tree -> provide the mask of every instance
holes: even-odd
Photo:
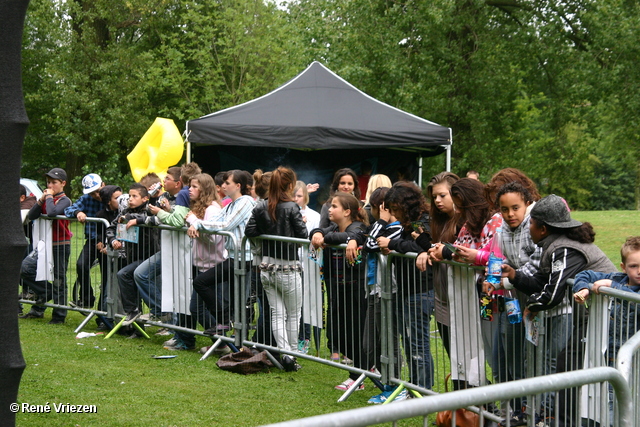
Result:
[[[183,129],[185,121],[263,95],[296,74],[301,67],[291,46],[283,11],[271,4],[256,0],[210,2],[199,0],[75,0],[68,2],[44,2],[33,5],[28,16],[28,29],[24,44],[26,63],[25,81],[28,86],[27,108],[38,127],[28,135],[26,144],[29,149],[25,161],[25,173],[37,179],[51,166],[65,167],[76,189],[83,174],[97,171],[107,182],[128,185],[131,180],[126,156],[158,115],[172,119]]]

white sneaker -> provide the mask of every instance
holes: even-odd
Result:
[[[178,341],[176,338],[171,338],[163,343],[163,346],[171,346],[175,345]]]
[[[349,378],[334,388],[340,390],[344,391],[348,390],[354,383],[355,382],[353,379]],[[356,391],[363,390],[364,390],[364,383],[361,383],[356,389]]]

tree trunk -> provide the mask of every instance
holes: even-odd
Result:
[[[21,377],[25,365],[20,346],[17,310],[17,300],[20,268],[26,245],[19,212],[19,182],[23,142],[28,124],[22,92],[21,67],[21,48],[24,20],[29,0],[0,0],[0,16],[2,20],[0,27],[0,170],[5,184],[0,194],[0,204],[3,208],[2,220],[3,224],[0,242],[0,318],[0,342],[4,348],[0,352],[0,417],[2,425],[15,426],[15,412],[10,405],[17,402],[17,396]]]

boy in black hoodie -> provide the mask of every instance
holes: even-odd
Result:
[[[102,223],[96,223],[96,249],[98,253],[98,258],[102,275],[102,279],[100,299],[98,309],[102,311],[107,311],[106,300],[108,293],[107,245],[106,226]],[[119,212],[119,197],[123,194],[121,187],[113,185],[105,185],[99,191],[99,195],[104,208],[97,212],[95,217],[106,220],[110,224],[115,220]],[[124,266],[125,253],[123,249],[119,257],[120,259],[117,265],[118,270]]]
[[[124,326],[131,324],[141,314],[139,308],[140,300],[133,275],[135,270],[140,263],[157,252],[157,230],[140,226],[138,230],[138,238],[137,242],[126,241],[125,249],[127,265],[118,271],[117,275],[120,289],[121,298],[124,310],[127,316]],[[120,214],[116,218],[106,230],[106,237],[109,245],[116,250],[122,248],[122,242],[117,239],[117,224],[126,224],[127,229],[145,224],[149,196],[147,188],[143,184],[135,183],[130,186],[129,194],[128,207]]]

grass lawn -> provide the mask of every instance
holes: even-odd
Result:
[[[172,354],[160,346],[168,337],[151,335],[151,339],[129,339],[118,335],[106,341],[101,336],[76,339],[73,331],[83,318],[79,313],[70,312],[65,325],[48,325],[50,308],[43,319],[20,320],[22,350],[27,364],[19,392],[19,402],[35,405],[53,404],[96,405],[97,414],[17,413],[18,426],[102,426],[106,425],[153,426],[233,425],[252,426],[367,406],[367,399],[378,391],[366,380],[366,391],[354,393],[346,402],[336,403],[342,393],[332,388],[348,377],[344,371],[302,360],[303,370],[293,373],[285,373],[275,369],[268,373],[244,376],[223,371],[215,366],[216,356],[200,363],[198,352],[172,352],[179,357],[172,359],[152,359],[151,355]],[[619,262],[619,248],[626,237],[637,233],[637,225],[640,221],[640,211],[611,211],[607,212],[573,212],[577,220],[592,222],[597,232],[596,242],[617,266]],[[443,372],[448,364],[434,333],[436,366]],[[422,420],[409,420],[399,425],[422,425]],[[198,337],[198,347],[210,344],[209,339]],[[71,254],[70,270],[74,270],[76,254]],[[96,326],[92,321],[84,330],[90,333]]]

